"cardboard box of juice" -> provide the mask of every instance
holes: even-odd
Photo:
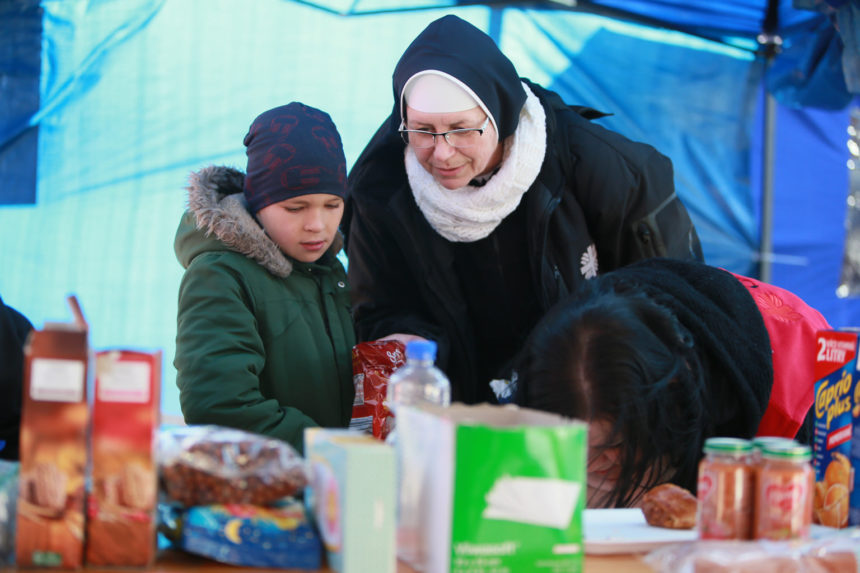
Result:
[[[25,346],[25,354],[20,442],[20,472],[17,511],[16,558],[19,567],[50,567],[75,570],[83,565],[85,505],[85,473],[87,461],[87,433],[88,417],[87,394],[89,366],[88,331],[76,301],[69,299],[77,319],[71,323],[46,323],[43,329],[32,331]]]
[[[857,482],[860,475],[860,384],[858,380],[860,365],[860,332],[851,330],[822,330],[817,333],[817,347],[815,353],[815,428],[813,448],[813,465],[815,472],[813,515],[814,522],[827,526],[840,528],[860,524],[860,487]]]
[[[404,406],[398,409],[396,431],[399,462],[398,556],[417,569],[431,573],[514,573],[522,571],[551,571],[555,573],[579,573],[584,569],[583,514],[585,504],[587,424],[536,410],[506,406],[452,404],[449,408]]]
[[[147,352],[128,350],[105,350],[95,353],[95,380],[92,404],[91,456],[91,489],[88,500],[86,534],[86,564],[102,566],[149,566],[155,559],[156,539],[157,464],[155,457],[155,440],[159,422],[162,355],[161,351]]]
[[[305,430],[305,454],[310,468],[311,484],[306,493],[306,499],[321,535],[326,552],[329,568],[340,573],[394,573],[396,569],[395,524],[395,480],[394,453],[392,447],[368,434],[357,430],[310,428]]]

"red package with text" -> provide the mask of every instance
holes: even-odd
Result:
[[[352,350],[353,378],[355,389],[355,397],[350,428],[366,432],[383,441],[387,436],[390,425],[387,420],[393,415],[386,405],[385,400],[389,378],[394,371],[405,363],[405,345],[397,340],[363,342],[355,345]]]

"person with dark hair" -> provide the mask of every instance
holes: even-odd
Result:
[[[518,360],[515,403],[589,421],[588,489],[587,500],[589,507],[635,506],[644,491],[667,481],[695,492],[698,466],[705,438],[716,436],[750,438],[757,435],[791,437],[805,443],[811,442],[815,338],[817,330],[831,328],[820,313],[786,290],[698,262],[657,258],[638,262],[587,282],[575,293],[558,304],[536,326]]]
[[[589,278],[644,258],[660,256],[702,260],[701,245],[687,211],[675,192],[671,161],[648,144],[632,141],[589,120],[605,115],[588,108],[567,106],[559,95],[523,78],[487,33],[451,14],[429,23],[404,52],[393,73],[394,108],[352,167],[344,224],[356,326],[360,340],[428,338],[438,342],[438,363],[451,379],[453,400],[469,403],[495,400],[489,381],[510,376],[510,364],[530,329],[551,306]]]
[[[328,113],[296,102],[263,112],[254,120],[244,140],[248,158],[246,174],[228,167],[211,166],[192,174],[188,194],[188,207],[175,236],[175,252],[185,270],[179,290],[175,364],[182,412],[187,423],[224,425],[278,438],[303,451],[303,428],[315,426],[344,427],[350,423],[354,395],[351,354],[355,339],[345,270],[336,255],[343,245],[338,229],[343,213],[346,184],[345,158],[339,134]]]
[[[0,459],[11,460],[19,460],[19,442],[23,384],[24,350],[28,335],[33,329],[31,322],[22,314],[15,309],[4,304],[0,297],[0,389],[4,397],[0,406]]]

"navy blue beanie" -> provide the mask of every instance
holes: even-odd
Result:
[[[250,211],[253,215],[266,206],[297,196],[319,193],[330,194],[345,198],[346,192],[346,164],[341,138],[333,122],[327,113],[298,102],[293,102],[261,113],[254,121],[244,139],[248,160],[243,190]]]

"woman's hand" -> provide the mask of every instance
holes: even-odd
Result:
[[[393,340],[401,342],[405,345],[412,341],[427,341],[427,339],[418,335],[402,333],[395,333],[384,336],[378,339],[378,341],[388,341]]]

